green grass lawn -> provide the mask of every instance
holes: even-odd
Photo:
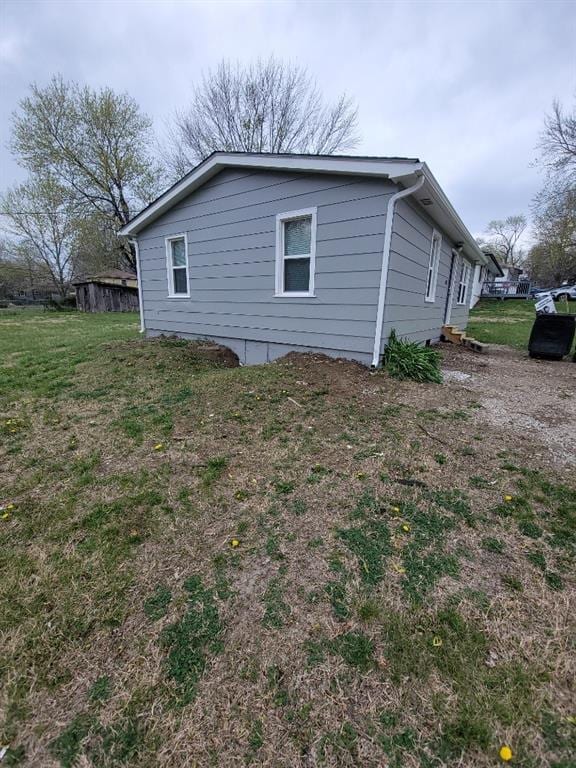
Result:
[[[479,403],[467,389],[392,380],[347,363],[297,358],[266,366],[226,368],[206,359],[197,345],[172,339],[142,340],[135,315],[23,312],[0,313],[0,744],[9,748],[1,764],[40,766],[335,766],[390,767],[496,766],[501,745],[511,744],[516,764],[531,768],[569,768],[576,748],[573,701],[576,493],[570,472],[542,472],[532,443],[478,421]]]
[[[535,318],[534,302],[526,300],[481,300],[470,313],[470,317],[467,329],[468,334],[482,342],[507,345],[520,349],[527,350],[529,337]],[[576,302],[556,302],[557,312],[563,313],[576,314]]]

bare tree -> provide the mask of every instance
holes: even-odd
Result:
[[[576,280],[576,98],[571,112],[566,112],[558,100],[553,103],[552,113],[546,116],[538,147],[540,151],[538,163],[545,172],[544,185],[533,200],[532,209],[536,242],[530,253],[530,267],[533,278],[557,283],[563,280]]]
[[[48,284],[52,283],[51,274],[43,262],[39,261],[34,249],[28,241],[15,241],[14,239],[2,238],[0,242],[0,300],[20,291],[32,291],[40,289],[45,289]]]
[[[170,132],[170,145],[164,154],[173,176],[179,177],[214,151],[247,151],[251,152],[331,154],[357,146],[357,109],[345,95],[340,96],[334,104],[326,105],[316,85],[305,69],[276,60],[272,57],[266,61],[259,60],[245,68],[223,60],[215,71],[210,71],[200,84],[194,88],[190,106],[175,116],[175,125]]]
[[[35,262],[46,269],[55,287],[62,297],[65,297],[72,275],[71,247],[77,213],[74,203],[70,202],[68,192],[51,176],[36,177],[31,181],[7,191],[0,202],[0,213],[4,218],[6,228],[10,234],[16,237],[15,250],[28,259]],[[32,270],[30,262],[28,266]]]
[[[521,238],[527,226],[527,222],[525,216],[521,215],[512,215],[503,220],[494,220],[489,223],[486,230],[486,239],[482,240],[482,244],[490,246],[503,263],[513,266],[520,266],[525,259],[525,253],[520,244]]]
[[[541,134],[539,145],[540,153],[539,162],[547,171],[549,175],[562,177],[563,181],[568,181],[572,184],[576,184],[576,98],[571,112],[565,112],[560,102],[554,101],[551,115],[546,115],[544,123],[544,129]]]
[[[64,80],[60,76],[54,77],[47,87],[31,86],[31,95],[21,101],[19,110],[13,117],[11,148],[19,163],[34,174],[49,175],[58,182],[86,215],[97,213],[105,225],[115,232],[157,194],[159,181],[159,170],[153,163],[149,150],[152,143],[151,122],[140,110],[135,101],[126,94],[118,94],[108,88],[97,91]],[[118,241],[118,247],[127,266],[135,270],[134,253],[128,243]]]
[[[530,272],[532,279],[545,283],[558,284],[565,280],[576,281],[576,189],[567,184],[556,189],[556,193],[546,199],[541,197],[534,219],[535,244],[530,252],[529,258]]]

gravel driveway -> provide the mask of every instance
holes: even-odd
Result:
[[[576,364],[569,357],[560,362],[530,359],[526,353],[505,346],[491,345],[489,355],[479,355],[464,348],[442,343],[444,377],[448,387],[463,387],[476,392],[482,407],[477,413],[478,420],[529,436],[532,441],[543,444],[549,451],[555,463],[562,466],[576,465]]]

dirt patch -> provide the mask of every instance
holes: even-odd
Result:
[[[545,453],[547,461],[558,467],[576,464],[576,364],[568,361],[557,362],[531,359],[524,353],[505,346],[491,345],[489,355],[479,355],[463,347],[447,344],[439,344],[443,359],[444,382],[442,386],[409,382],[395,382],[384,374],[373,374],[361,365],[320,355],[289,355],[278,364],[296,365],[309,386],[319,386],[319,374],[330,379],[329,399],[361,394],[363,398],[380,397],[386,392],[386,403],[401,402],[421,411],[449,412],[456,407],[473,404],[472,417],[481,427],[489,426],[499,431],[498,440],[512,449],[528,450],[528,444],[533,444],[537,456]],[[433,441],[458,444],[470,443],[459,424],[447,421],[442,424],[442,436],[437,429],[427,429],[426,424],[419,426]],[[475,453],[482,453],[482,448],[477,444]]]
[[[239,357],[229,348],[209,341],[186,342],[186,347],[190,352],[193,357],[210,362],[214,362],[223,367],[230,368],[234,368],[239,366]],[[182,343],[182,339],[175,335],[171,335],[167,336],[163,334],[153,339],[146,340],[146,343],[158,343],[162,340],[167,339]]]
[[[557,465],[574,465],[576,461],[576,364],[570,361],[550,361],[530,359],[526,353],[503,346],[491,345],[489,355],[480,357],[462,347],[442,345],[444,365],[448,372],[446,384],[449,390],[460,386],[453,381],[455,372],[468,374],[470,378],[461,383],[470,391],[477,393],[482,407],[475,416],[479,423],[485,422],[542,445],[550,452]]]

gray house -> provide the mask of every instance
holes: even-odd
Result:
[[[136,245],[142,330],[150,337],[162,334],[213,340],[231,348],[246,365],[269,361],[294,350],[321,352],[377,366],[390,331],[419,342],[433,343],[440,339],[443,325],[452,324],[464,329],[468,319],[472,273],[477,263],[495,271],[495,264],[477,245],[425,164],[417,159],[236,153],[217,152],[210,156],[129,222],[119,233],[132,239]]]

